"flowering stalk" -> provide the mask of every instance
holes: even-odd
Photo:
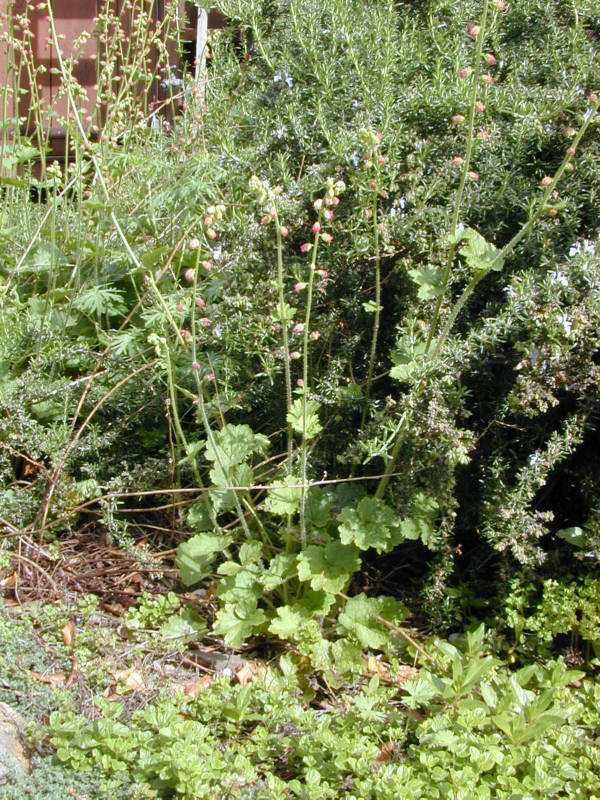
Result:
[[[452,328],[457,317],[468,298],[479,283],[498,263],[504,261],[522,239],[529,235],[538,220],[547,208],[547,203],[564,172],[568,170],[573,154],[592,121],[600,105],[600,99],[597,98],[588,110],[584,122],[553,177],[549,179],[545,178],[541,182],[544,190],[537,207],[528,220],[506,245],[499,251],[487,270],[474,277],[465,288],[456,303],[437,341],[431,357],[436,358],[444,344]]]
[[[305,319],[303,333],[303,381],[302,404],[302,433],[301,456],[301,466],[302,480],[300,512],[301,542],[303,547],[306,546],[306,524],[305,520],[307,473],[307,447],[306,436],[307,428],[308,376],[308,363],[309,331],[315,271],[320,235],[320,225],[321,213],[319,213],[319,220],[315,226],[315,231],[307,292]]]
[[[200,415],[207,439],[215,454],[215,459],[223,475],[227,477],[231,485],[234,485],[233,477],[229,469],[222,462],[206,410],[204,394],[206,389],[202,383],[197,366],[196,313],[198,307],[195,301],[192,305],[191,326],[192,370],[196,384],[198,403],[200,410]],[[251,535],[237,491],[234,487],[232,491],[237,515],[245,535],[250,540]],[[194,271],[193,286],[193,298],[197,297],[197,276],[200,257],[200,250],[198,249],[196,255],[196,267]],[[211,502],[207,499],[207,507],[214,525],[216,521],[216,516]]]
[[[285,317],[284,278],[283,261],[283,240],[279,218],[276,207],[273,206],[275,213],[274,219],[275,223],[277,242],[277,278],[280,315],[282,330],[283,359],[286,396],[286,411],[289,413],[292,403],[291,372],[290,367],[290,356],[287,325],[287,321]],[[291,473],[292,467],[292,434],[291,425],[287,425],[287,433],[288,473]]]
[[[372,210],[375,250],[375,308],[370,356],[365,389],[364,405],[361,420],[361,430],[364,426],[368,409],[368,403],[371,387],[376,354],[378,334],[380,322],[381,296],[381,281],[380,258],[378,214],[378,191],[376,188],[373,193]]]
[[[479,88],[479,82],[484,39],[486,28],[489,0],[484,0],[483,8],[478,28],[476,49],[475,64],[472,76],[472,87],[468,121],[468,128],[465,157],[463,162],[459,185],[455,200],[450,233],[450,237],[453,241],[457,231],[461,206],[466,182],[469,175],[474,142],[474,125],[475,115],[478,105],[477,96]],[[457,244],[451,243],[442,284],[442,289],[437,299],[426,343],[425,354],[429,351],[438,321],[442,303],[450,280],[452,266]]]

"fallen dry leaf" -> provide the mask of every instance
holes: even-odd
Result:
[[[66,647],[70,650],[73,646],[73,644],[75,633],[75,625],[71,622],[67,622],[62,629],[62,637]]]
[[[33,679],[49,685],[53,691],[66,683],[68,677],[63,673],[56,673],[45,675],[33,671],[29,671],[29,674]]]
[[[235,676],[241,686],[245,686],[254,678],[261,668],[266,666],[264,662],[260,661],[255,661],[251,662],[246,662],[242,664],[236,669]]]
[[[380,747],[379,752],[375,760],[375,763],[380,764],[384,764],[389,762],[392,756],[394,748],[394,743],[391,739]]]
[[[16,585],[17,581],[17,573],[13,571],[13,573],[4,578],[0,579],[0,587],[6,589],[11,588]]]
[[[146,689],[146,686],[142,675],[136,667],[114,673],[113,677],[119,682],[132,691],[142,691]]]
[[[367,660],[367,671],[372,674],[377,674],[383,681],[391,681],[391,677],[388,666],[373,656],[369,656]]]
[[[119,617],[123,616],[125,612],[125,608],[119,604],[114,604],[105,602],[101,604],[103,609],[109,613]]]
[[[106,699],[111,702],[116,702],[122,700],[121,696],[111,691],[111,689],[107,687],[102,693],[102,697]]]
[[[215,681],[212,675],[205,675],[198,680],[187,683],[184,687],[184,695],[191,697],[197,697],[201,692],[203,690],[209,687]]]
[[[416,668],[408,665],[401,665],[398,670],[397,680],[397,684],[400,685],[408,680],[409,680],[417,675],[418,671]]]
[[[74,682],[76,676],[79,671],[79,666],[77,658],[73,656],[72,661],[72,670],[67,679],[65,683],[65,689],[70,689]]]

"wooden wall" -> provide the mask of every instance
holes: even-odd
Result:
[[[64,137],[64,130],[57,119],[68,114],[68,101],[66,96],[55,97],[60,87],[61,77],[53,72],[57,67],[57,55],[51,41],[50,29],[46,9],[37,9],[34,3],[30,3],[27,12],[33,37],[33,57],[36,65],[45,65],[46,71],[37,77],[37,89],[44,107],[53,111],[49,124],[49,132],[53,151],[60,152],[60,142]],[[83,30],[93,30],[93,20],[106,0],[51,0],[57,31],[61,38],[61,52],[68,57],[72,56],[74,44]],[[88,112],[96,104],[96,40],[91,38],[84,47],[79,49],[73,74],[88,93]],[[181,13],[187,16],[189,23],[183,32],[184,39],[190,40],[189,50],[193,53],[196,34],[197,9],[194,3],[180,0]],[[23,14],[27,6],[26,0],[0,0],[0,30],[5,30],[5,16],[10,7],[13,15]],[[33,118],[30,112],[32,86],[19,100],[19,116],[28,120],[25,126],[27,132],[32,133]],[[6,83],[7,77],[6,44],[0,42],[0,87]],[[220,13],[211,10],[209,14],[209,27],[219,27],[224,23]],[[154,0],[153,13],[162,18],[164,0]],[[126,0],[111,0],[114,11],[120,14],[126,4]],[[156,81],[150,100],[158,99],[158,81]],[[8,117],[14,116],[14,109],[8,109]],[[28,86],[23,76],[20,85]]]

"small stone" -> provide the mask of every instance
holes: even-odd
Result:
[[[30,764],[26,753],[24,729],[24,719],[13,709],[5,703],[0,702],[0,786],[19,773],[26,773],[30,771]]]

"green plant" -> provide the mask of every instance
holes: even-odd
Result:
[[[581,640],[586,643],[586,654],[588,662],[591,645],[596,649],[600,633],[598,623],[600,596],[600,586],[597,576],[588,575],[576,581],[569,577],[557,579],[550,578],[544,581],[541,590],[541,599],[536,584],[529,583],[524,586],[514,585],[511,593],[508,597],[506,618],[508,623],[514,632],[517,643],[526,643],[533,636],[535,641],[548,645],[559,635],[570,635],[570,648],[575,652],[579,649]]]
[[[19,565],[18,543],[40,541],[40,580],[48,581],[47,563],[90,511],[119,546],[132,550],[144,523],[165,534],[187,586],[215,578],[218,602],[213,631],[237,648],[254,634],[291,640],[318,667],[353,674],[364,645],[390,651],[386,620],[416,653],[418,641],[399,625],[409,616],[441,625],[446,588],[454,579],[485,604],[522,565],[540,572],[559,550],[578,566],[576,554],[553,533],[584,524],[598,501],[597,458],[587,459],[596,423],[599,271],[592,203],[598,184],[596,65],[588,36],[594,19],[589,9],[572,14],[551,1],[496,3],[378,4],[294,1],[269,5],[269,30],[258,2],[230,0],[222,7],[241,28],[237,43],[229,30],[214,34],[204,98],[188,79],[185,110],[173,116],[170,134],[143,126],[140,100],[129,83],[96,142],[89,134],[68,57],[59,66],[70,105],[69,135],[79,148],[74,171],[45,168],[46,204],[28,202],[28,171],[35,154],[16,141],[11,163],[23,166],[18,182],[4,184],[0,249],[3,264],[0,348],[2,516],[9,524],[6,548]],[[133,633],[174,619],[184,639],[204,624],[147,599],[128,619]],[[117,37],[108,50],[107,69],[126,54]],[[583,502],[562,512],[574,492]],[[559,489],[564,474],[572,489]]]
[[[100,767],[106,776],[131,774],[138,784],[151,786],[159,797],[208,798],[226,790],[228,796],[272,798],[287,794],[304,798],[401,797],[511,798],[518,794],[564,797],[597,796],[600,787],[594,768],[595,742],[589,737],[588,720],[598,694],[592,683],[580,690],[572,687],[584,673],[567,670],[561,661],[512,671],[485,652],[482,626],[453,644],[439,640],[434,647],[443,667],[419,672],[398,685],[384,685],[378,675],[355,682],[351,689],[330,697],[323,711],[311,707],[301,674],[287,655],[281,658],[279,667],[264,668],[247,686],[233,686],[225,678],[212,683],[196,699],[160,697],[122,724],[123,704],[96,699],[97,717],[93,722],[71,714],[54,713],[50,722],[59,758],[81,772]]]

